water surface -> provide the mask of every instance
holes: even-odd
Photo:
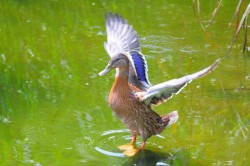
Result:
[[[191,83],[179,94],[160,106],[153,108],[160,114],[165,114],[174,110],[178,110],[180,118],[178,122],[164,131],[161,135],[150,138],[144,150],[136,156],[131,158],[125,157],[116,147],[120,145],[128,143],[131,137],[128,131],[112,113],[107,101],[108,93],[114,80],[114,72],[102,77],[96,76],[106,65],[109,58],[103,47],[103,43],[106,39],[104,16],[107,11],[117,12],[125,17],[132,24],[139,34],[142,50],[146,57],[148,62],[150,81],[154,84],[195,72],[209,65],[218,58],[222,58],[226,53],[233,36],[234,28],[227,28],[236,7],[237,3],[224,1],[214,22],[208,27],[206,33],[202,30],[192,10],[192,4],[188,1],[101,1],[32,1],[28,0],[22,1],[0,1],[0,142],[0,165],[141,165],[249,165],[250,147],[249,139],[250,122],[249,105],[250,95],[249,91],[250,83],[250,61],[249,57],[241,53],[243,35],[239,36],[238,44],[233,47],[231,55],[227,59],[223,59],[219,68],[209,75]],[[201,3],[202,11],[201,15],[204,20],[208,20],[216,5],[215,2]],[[141,139],[136,144],[140,145]]]

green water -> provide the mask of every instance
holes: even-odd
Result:
[[[129,158],[122,155],[117,146],[128,143],[131,137],[129,133],[117,117],[113,115],[107,101],[108,94],[114,80],[114,72],[102,77],[96,75],[105,67],[109,58],[102,45],[106,39],[104,17],[106,12],[110,11],[120,13],[132,24],[139,34],[142,50],[146,57],[148,62],[150,81],[154,84],[195,72],[209,65],[218,58],[223,57],[226,53],[236,27],[227,28],[238,2],[224,1],[213,23],[208,28],[206,32],[202,30],[193,12],[191,1],[74,1],[56,1],[9,0],[0,2],[0,165],[148,165],[250,165],[250,159],[250,112],[250,91],[250,60],[248,56],[241,53],[243,38],[241,33],[237,44],[232,49],[232,53],[227,59],[223,59],[219,68],[209,75],[191,83],[180,93],[166,103],[154,108],[160,115],[175,110],[179,111],[179,121],[174,125],[168,128],[159,136],[154,136],[149,139],[144,150],[136,156]],[[212,2],[201,2],[201,17],[205,20],[209,19],[217,3]],[[142,142],[139,138],[138,145]]]

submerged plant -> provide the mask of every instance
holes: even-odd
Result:
[[[212,14],[211,20],[210,18],[208,21],[205,21],[209,23],[207,24],[204,28],[203,23],[200,17],[200,1],[198,0],[197,1],[197,18],[203,30],[206,31],[206,29],[214,19],[221,5],[222,0],[219,0],[218,3],[217,7],[215,8]],[[195,7],[195,2],[196,0],[193,0],[193,3],[192,3],[194,14],[196,14]]]
[[[249,3],[242,16],[240,22],[238,26],[237,24],[237,29],[235,33],[234,37],[229,48],[227,55],[228,56],[231,50],[233,43],[237,40],[239,33],[243,27],[244,29],[244,41],[243,52],[247,51],[245,52],[249,53],[248,44],[247,31],[248,27],[248,23],[247,19],[250,11],[250,3]],[[236,10],[235,14],[236,16],[236,12],[239,10]]]
[[[238,25],[239,20],[236,21],[236,31],[231,43],[231,45],[230,45],[227,53],[226,56],[229,56],[231,49],[234,43],[237,39],[240,31],[241,31],[242,28],[244,28],[244,39],[243,52],[247,52],[249,55],[248,40],[247,35],[248,23],[247,19],[250,11],[250,4],[249,2],[242,16],[241,17],[240,23]],[[205,26],[204,27],[203,22],[200,16],[200,1],[198,0],[193,0],[192,3],[194,13],[197,15],[197,18],[203,30],[206,31],[206,29],[214,19],[217,14],[222,2],[222,0],[218,0],[218,3],[212,14],[212,18],[207,21],[205,21],[209,23]],[[231,27],[232,23],[236,16],[240,14],[240,12],[242,5],[243,0],[239,0],[239,1],[233,16],[229,24],[229,28]],[[197,7],[195,9],[195,3],[197,3]],[[196,11],[197,9],[197,13]]]

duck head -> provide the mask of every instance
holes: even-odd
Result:
[[[127,73],[128,72],[129,64],[128,66],[129,62],[129,61],[127,57],[127,56],[121,53],[120,53],[118,54],[117,54],[111,57],[111,59],[108,64],[105,68],[105,69],[101,71],[101,72],[97,75],[102,76],[106,74],[113,69],[118,68],[119,68],[119,74]]]

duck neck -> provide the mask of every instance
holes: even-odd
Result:
[[[128,79],[129,73],[129,67],[127,66],[123,67],[120,67],[119,70],[118,76],[122,78],[124,78]]]
[[[124,68],[119,68],[119,72],[115,79],[115,81],[113,85],[112,90],[116,90],[116,89],[120,90],[124,89],[124,90],[128,88],[129,87],[128,83],[128,79],[129,71],[128,67]]]

